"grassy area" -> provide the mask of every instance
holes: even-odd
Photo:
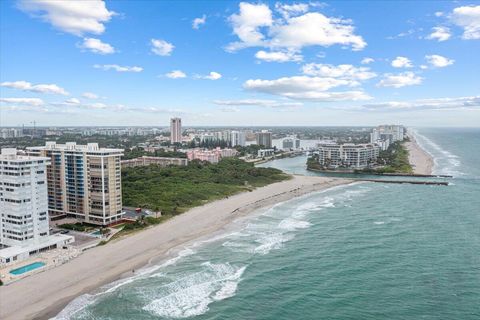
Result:
[[[155,165],[125,169],[122,173],[123,201],[125,206],[146,208],[156,211],[161,211],[163,216],[175,215],[183,212],[191,208],[213,200],[224,198],[237,193],[287,179],[290,177],[279,170],[271,168],[255,168],[253,164],[234,158],[222,159],[218,164],[195,161],[190,162],[188,166],[184,167],[171,166],[164,168]]]

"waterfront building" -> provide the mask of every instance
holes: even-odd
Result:
[[[355,169],[361,169],[369,167],[376,163],[376,161],[379,155],[380,147],[374,144],[353,144],[349,143],[345,144],[327,143],[322,143],[318,145],[318,151],[314,152],[317,155],[319,164],[328,169],[344,168]]]
[[[16,149],[2,149],[0,156],[0,265],[7,264],[26,259],[33,254],[63,246],[74,241],[73,236],[61,235],[49,235],[47,180],[46,173],[51,158],[17,155]]]
[[[137,158],[126,160],[121,160],[121,169],[126,168],[142,166],[146,166],[154,164],[159,166],[164,167],[171,165],[180,166],[186,166],[188,163],[188,159],[184,158],[159,157],[141,156]]]
[[[381,125],[373,129],[370,135],[370,142],[378,145],[381,150],[387,150],[389,146],[393,143],[397,141],[403,141],[405,133],[403,126],[397,125]]]
[[[222,149],[218,147],[212,150],[196,149],[191,149],[186,152],[188,160],[194,160],[207,161],[213,163],[217,163],[223,158],[236,156],[237,152],[235,149],[226,148]]]
[[[300,147],[300,140],[297,138],[293,136],[294,137],[288,137],[283,139],[282,142],[282,149],[286,150],[293,149],[299,149]]]
[[[256,135],[256,144],[258,145],[262,145],[267,149],[272,147],[272,133],[266,130],[262,130],[261,132],[257,132]]]
[[[274,149],[261,149],[257,151],[257,156],[258,158],[262,158],[272,156],[274,155]]]
[[[231,145],[232,147],[239,146],[245,146],[246,144],[246,136],[245,132],[241,131],[231,131]]]
[[[399,125],[380,125],[373,129],[370,135],[370,142],[377,144],[381,147],[382,150],[388,150],[389,145],[397,141],[404,141],[405,130],[403,126]]]
[[[64,217],[74,217],[83,222],[100,225],[107,225],[122,219],[124,214],[122,208],[121,173],[120,159],[123,154],[123,149],[99,148],[98,143],[90,143],[86,145],[78,145],[74,142],[68,142],[64,144],[58,144],[54,142],[47,142],[45,146],[26,148],[29,155],[48,157],[51,163],[47,166],[48,198],[48,204],[50,216],[52,220]]]
[[[181,118],[172,118],[170,121],[170,141],[172,144],[177,143],[181,143],[182,141],[182,129]]]

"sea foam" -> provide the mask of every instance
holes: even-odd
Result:
[[[160,297],[152,297],[153,301],[144,306],[143,310],[147,311],[157,316],[172,318],[184,318],[199,315],[208,311],[208,306],[210,303],[228,298],[234,295],[242,275],[247,266],[237,267],[233,266],[228,263],[221,264],[215,264],[210,262],[202,263],[202,271],[190,274],[164,286],[160,290]]]

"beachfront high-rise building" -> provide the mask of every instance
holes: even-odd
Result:
[[[74,241],[73,237],[62,235],[49,235],[47,184],[46,172],[50,159],[46,157],[37,157],[17,155],[16,149],[2,149],[0,157],[0,243],[0,264],[6,264],[28,258],[31,254],[65,245]]]
[[[256,144],[258,145],[262,145],[266,148],[271,148],[272,146],[272,133],[266,130],[262,130],[261,132],[257,132],[256,135]]]
[[[122,210],[121,169],[120,159],[123,154],[123,149],[99,148],[97,143],[90,143],[86,145],[78,145],[74,142],[68,142],[64,144],[57,144],[53,142],[47,142],[45,146],[27,148],[27,152],[32,155],[48,157],[51,163],[47,168],[48,196],[48,207],[52,219],[68,216],[76,218],[80,221],[100,225],[108,225],[121,219],[124,214]]]
[[[177,143],[181,143],[182,141],[182,129],[181,118],[175,117],[176,118],[171,118],[170,123],[170,141],[172,144]]]
[[[318,145],[318,149],[315,153],[318,159],[318,163],[323,167],[330,169],[342,168],[355,169],[360,169],[372,166],[376,161],[379,155],[380,148],[374,144],[350,144],[322,143]]]
[[[246,142],[246,137],[245,132],[241,131],[231,131],[231,145],[232,147],[239,146],[245,146]]]
[[[388,149],[389,145],[397,141],[404,141],[405,130],[403,126],[399,125],[380,125],[373,129],[370,135],[370,142],[375,143],[380,146],[382,150]]]

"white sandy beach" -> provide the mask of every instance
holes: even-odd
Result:
[[[141,268],[154,258],[166,258],[169,250],[219,230],[240,216],[245,215],[261,207],[267,207],[298,196],[338,185],[351,183],[351,180],[317,177],[295,176],[290,180],[272,184],[249,192],[245,192],[192,209],[162,224],[110,243],[87,251],[75,259],[61,266],[34,275],[0,288],[0,318],[4,320],[12,319],[47,319],[54,316],[67,304],[77,296],[92,291],[101,286],[131,274],[132,270]],[[422,156],[418,151],[415,160]]]
[[[418,145],[413,135],[409,135],[410,141],[405,143],[405,145],[409,152],[409,161],[413,168],[415,174],[420,174],[431,175],[432,173],[434,163],[432,157],[424,150]]]

